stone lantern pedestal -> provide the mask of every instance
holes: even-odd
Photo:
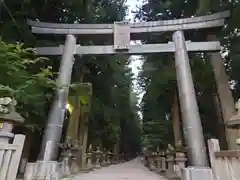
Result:
[[[95,165],[95,169],[100,169],[101,168],[101,164],[100,160],[102,153],[100,149],[100,147],[97,147],[96,151],[94,151],[94,152],[96,159]]]
[[[0,143],[9,143],[9,141],[14,135],[12,132],[14,125],[18,123],[22,123],[24,122],[24,118],[18,113],[15,111],[16,101],[13,99],[9,97],[3,97],[5,98],[0,98]]]

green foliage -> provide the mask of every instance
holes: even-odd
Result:
[[[167,118],[171,111],[172,99],[176,86],[176,82],[174,66],[174,58],[172,54],[162,54],[158,55],[152,55],[145,58],[142,70],[139,77],[139,82],[142,90],[146,92],[141,103],[141,107],[143,115],[143,138],[142,143],[147,146],[166,145],[173,142],[171,125],[170,127]],[[217,0],[181,1],[148,1],[144,2],[135,17],[145,21],[158,20],[165,20],[188,17],[199,15],[203,15],[229,9],[232,10],[232,16],[227,22],[227,26],[220,32],[214,32],[221,41],[224,48],[225,55],[226,68],[233,86],[234,97],[236,98],[240,96],[239,81],[239,66],[240,68],[239,57],[239,23],[237,19],[240,11],[239,1],[221,1]],[[218,132],[216,124],[216,111],[214,107],[214,100],[213,96],[216,92],[215,82],[210,62],[207,54],[201,53],[189,54],[198,104],[204,131],[206,137],[218,136]],[[206,30],[207,31],[186,31],[185,34],[186,40],[191,40],[204,41],[210,31]],[[166,43],[172,39],[172,33],[165,32],[160,35],[154,36],[145,41],[147,43]],[[166,136],[161,136],[159,132],[165,132]],[[164,137],[172,137],[168,139]]]
[[[140,139],[139,118],[137,112],[136,101],[134,102],[132,98],[134,97],[132,90],[132,74],[130,73],[130,69],[126,67],[126,63],[128,63],[128,57],[122,56],[116,56],[114,57],[100,57],[96,58],[102,63],[93,64],[88,61],[86,65],[91,73],[91,81],[93,85],[93,94],[90,119],[91,120],[90,129],[90,137],[92,140],[95,139],[102,138],[102,142],[106,147],[112,144],[118,143],[119,139],[122,143],[121,148],[123,152],[132,151],[139,150],[139,142],[136,142]],[[128,138],[132,135],[133,139]],[[133,136],[132,132],[136,133]],[[97,72],[95,68],[98,68]]]
[[[119,56],[97,57],[89,57],[76,57],[72,79],[73,84],[89,82],[92,84],[92,90],[91,99],[83,92],[81,96],[82,105],[91,104],[90,115],[89,135],[90,139],[89,143],[99,143],[107,147],[111,148],[118,139],[125,139],[122,145],[125,152],[131,149],[139,149],[139,135],[140,131],[139,127],[139,118],[137,113],[136,100],[131,99],[132,91],[132,74],[127,66],[129,63],[128,57]],[[2,7],[1,16],[1,35],[4,41],[15,43],[16,41],[23,42],[28,47],[64,44],[64,38],[59,36],[33,35],[28,27],[26,23],[26,17],[35,20],[46,22],[77,23],[110,23],[123,20],[126,14],[126,9],[125,0],[91,0],[85,1],[73,0],[69,1],[61,0],[48,0],[44,1],[34,0],[22,0],[16,1],[10,0],[5,3],[8,9]],[[47,111],[44,112],[43,104],[47,104],[45,100],[49,96],[43,95],[49,88],[44,86],[49,83],[47,80],[48,76],[44,76],[34,75],[40,73],[38,70],[42,68],[46,71],[46,66],[51,66],[54,72],[58,72],[59,63],[59,59],[51,56],[51,61],[35,64],[28,65],[28,69],[23,71],[27,73],[26,76],[30,73],[30,77],[33,76],[33,80],[27,83],[32,83],[31,87],[27,85],[28,89],[25,88],[19,98],[25,97],[24,93],[30,94],[34,93],[39,95],[28,100],[28,102],[34,102],[35,109],[30,106],[34,105],[28,103],[28,109],[21,109],[22,113],[28,113],[29,109],[34,110],[35,115],[32,119],[39,119],[37,112],[44,115],[46,120]],[[81,44],[103,44],[108,43],[105,38],[87,39],[84,37],[80,37]],[[130,135],[134,139],[127,140]],[[52,102],[47,102],[48,107]],[[12,16],[8,15],[10,10]],[[124,128],[126,131],[121,130]]]
[[[24,48],[22,44],[7,44],[0,40],[0,70],[1,74],[0,79],[0,97],[9,96],[13,97],[18,101],[17,109],[25,119],[26,117],[26,123],[35,124],[39,124],[43,125],[45,121],[46,117],[44,110],[46,107],[46,103],[50,101],[52,95],[51,91],[55,86],[55,82],[51,80],[53,75],[51,67],[41,68],[37,70],[34,67],[43,62],[47,60],[46,58],[37,57],[33,49],[29,48]]]
[[[34,0],[7,0],[1,10],[1,36],[3,41],[14,44],[6,44],[0,41],[0,69],[1,73],[0,80],[0,96],[10,95],[18,100],[18,111],[27,119],[26,124],[36,124],[42,128],[47,117],[48,107],[51,103],[52,89],[55,85],[53,80],[56,76],[52,72],[58,72],[59,62],[55,57],[48,60],[36,56],[32,49],[24,48],[28,47],[63,44],[65,38],[58,36],[33,35],[26,23],[26,16],[30,19],[51,22],[74,23],[110,23],[114,21],[123,20],[126,14],[125,0],[90,0],[86,1],[72,0],[48,0],[44,1]],[[127,151],[138,148],[140,128],[136,93],[133,93],[132,84],[133,77],[128,67],[129,61],[128,57],[121,56],[97,57],[76,57],[72,79],[72,83],[87,82],[92,83],[92,90],[91,99],[83,91],[81,99],[83,105],[91,104],[90,117],[90,142],[102,143],[106,147],[111,148],[120,138],[122,151]],[[145,93],[140,107],[143,115],[142,134],[142,144],[151,148],[158,146],[165,147],[169,143],[173,143],[172,128],[170,119],[172,100],[176,87],[176,81],[174,67],[174,58],[172,54],[163,54],[144,57],[143,68],[138,78],[139,86]],[[227,25],[221,33],[216,33],[221,41],[225,52],[229,52],[225,58],[227,71],[233,86],[234,98],[240,97],[239,66],[239,25],[238,17],[240,13],[240,3],[236,0],[198,0],[178,1],[168,0],[150,1],[144,1],[144,3],[135,16],[144,21],[173,19],[206,14],[228,9],[232,9],[232,17],[228,20]],[[212,70],[208,55],[201,53],[196,54],[190,54],[191,63],[198,103],[205,134],[212,136],[217,136],[215,123],[216,115],[212,96],[216,91]],[[166,32],[148,39],[142,43],[165,43],[172,40],[172,33]],[[186,39],[202,41],[206,38],[208,31],[185,32]],[[101,44],[108,43],[104,38],[88,39],[81,37],[80,44]],[[16,43],[17,42],[24,42],[24,46]]]

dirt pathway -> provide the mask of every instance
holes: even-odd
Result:
[[[102,168],[98,170],[93,171],[89,173],[76,175],[73,179],[74,180],[167,180],[167,178],[161,176],[150,171],[145,167],[141,164],[140,160],[139,158],[128,162],[124,163]]]

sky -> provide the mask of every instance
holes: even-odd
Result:
[[[131,67],[133,73],[135,78],[138,76],[139,70],[140,70],[142,65],[142,61],[140,59],[141,56],[140,55],[136,56],[136,55],[134,56],[130,56],[131,60],[131,62],[129,66]],[[136,6],[140,5],[142,1],[143,0],[127,0],[126,4],[129,6],[128,12],[128,16],[127,19],[131,19],[132,22],[134,18],[134,16],[131,12],[131,11],[136,9]],[[139,91],[137,87],[137,82],[135,79],[133,82],[133,90],[138,93],[139,93]],[[138,103],[139,105],[141,101],[144,94],[144,92],[141,92],[138,96]],[[138,113],[141,119],[142,119],[142,113],[139,111]],[[131,46],[132,45],[140,42],[131,42]]]
[[[130,67],[132,68],[132,72],[133,72],[135,77],[137,77],[137,76],[142,65],[142,61],[140,59],[139,61],[140,57],[141,56],[135,56],[137,55],[129,57],[131,58],[131,62]],[[134,16],[131,12],[131,11],[136,9],[136,6],[141,4],[142,0],[127,0],[127,3],[126,3],[129,7],[128,15],[127,19],[129,19],[133,20]],[[134,90],[137,91],[137,81],[135,81],[137,80],[133,81],[134,86]],[[140,99],[139,99],[141,102],[141,99],[143,95],[143,94],[142,92],[139,96]],[[139,42],[131,42],[131,44],[135,44]]]
[[[127,3],[126,4],[130,6],[129,10],[135,9],[136,5],[139,5],[140,3],[140,1],[138,0],[127,0]]]

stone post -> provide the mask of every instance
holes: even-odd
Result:
[[[102,161],[101,165],[104,167],[107,166],[107,158],[106,160],[107,156],[107,152],[105,148],[103,150],[102,157]]]
[[[79,167],[77,161],[77,156],[79,152],[82,148],[82,147],[78,141],[76,141],[71,148],[72,158],[71,170],[73,173],[77,173],[79,171]],[[87,159],[85,158],[84,158],[85,160]],[[86,164],[86,162],[83,163]],[[86,157],[86,154],[85,155]]]
[[[151,171],[155,171],[156,169],[155,155],[155,152],[153,152],[149,155],[148,160],[149,158],[149,168]]]
[[[71,139],[65,139],[67,140],[59,145],[62,150],[60,157],[60,161],[61,167],[60,166],[61,174],[64,175],[70,175],[71,173],[71,153],[70,149],[72,145],[72,143]]]
[[[166,173],[169,178],[170,176],[170,178],[175,176],[174,167],[175,159],[174,161],[174,156],[171,152],[167,152],[167,157],[166,162],[167,160],[167,168],[168,166],[167,171]]]
[[[93,167],[92,162],[92,154],[93,156],[92,151],[92,145],[90,144],[88,149],[87,158],[87,169],[88,171],[92,170]]]
[[[154,164],[153,168],[154,167],[153,171],[156,172],[157,172],[158,168],[157,170],[158,166],[157,162],[158,158],[158,152],[153,152],[153,166]]]
[[[46,150],[44,154],[43,161],[37,161],[35,165],[36,170],[33,179],[47,179],[51,177],[56,179],[59,178],[59,174],[60,170],[57,162],[56,161],[52,161],[50,160],[51,156],[52,144],[54,144],[50,141],[48,141],[46,145]],[[66,171],[70,173],[70,171],[68,168],[69,171]]]
[[[117,141],[115,145],[114,146],[113,152],[115,157],[114,156],[114,160],[115,162],[113,163],[118,163],[119,159],[119,139],[117,139]]]
[[[156,172],[159,173],[162,171],[162,167],[160,166],[162,166],[162,162],[160,161],[162,161],[161,154],[158,150],[156,153],[156,159],[155,157],[156,161]]]
[[[167,170],[166,165],[166,158],[164,152],[161,152],[160,156],[161,154],[161,170],[162,172],[166,172],[166,168]]]
[[[180,169],[182,169],[186,167],[187,157],[186,159],[185,153],[181,152],[176,152],[176,156],[175,160],[177,165],[178,165]]]
[[[113,152],[112,155],[112,164],[117,164],[117,154]]]
[[[120,162],[125,162],[124,157],[125,157],[124,153],[121,153],[120,156]]]
[[[96,169],[100,169],[101,168],[100,159],[102,152],[100,151],[100,147],[97,147],[97,148],[95,152],[96,158],[96,162],[95,167]]]
[[[112,155],[111,151],[108,151],[107,154],[107,165],[111,165],[111,155]]]

